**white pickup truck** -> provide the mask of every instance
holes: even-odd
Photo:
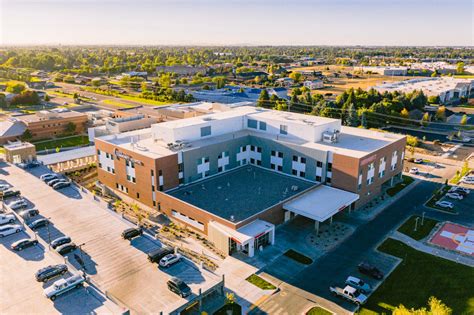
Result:
[[[75,288],[82,286],[85,281],[84,277],[80,275],[74,275],[70,277],[65,279],[60,279],[55,282],[51,286],[44,289],[45,296],[53,301],[57,298],[56,297],[69,291]]]
[[[332,294],[340,297],[358,305],[361,305],[365,303],[368,297],[361,293],[356,289],[348,285],[343,289],[335,286],[336,287],[331,287],[329,288]]]

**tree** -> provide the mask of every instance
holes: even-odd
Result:
[[[440,103],[440,99],[438,95],[432,95],[427,98],[428,103],[431,104],[438,104]]]
[[[407,139],[406,144],[411,147],[417,147],[419,144],[418,138],[414,136],[408,135],[407,134]]]
[[[44,101],[49,102],[50,100],[50,96],[47,94],[45,94],[44,99]]]
[[[299,83],[302,79],[302,74],[299,72],[293,72],[291,73],[290,73],[289,77],[294,80],[295,83]]]
[[[224,87],[226,83],[226,81],[225,77],[221,76],[217,76],[219,77],[215,77],[211,80],[216,84],[216,89],[220,89]]]
[[[439,106],[436,112],[435,116],[437,120],[444,121],[446,120],[446,107],[444,106]]]
[[[430,121],[430,114],[427,112],[425,112],[422,118],[422,122],[420,123],[424,126],[427,126],[429,121]]]
[[[467,124],[468,118],[466,114],[464,114],[461,119],[460,124],[464,126],[465,125]]]
[[[424,307],[416,310],[412,308],[413,309],[408,309],[402,304],[395,308],[392,313],[394,315],[450,315],[453,311],[440,300],[432,296],[428,299],[428,304],[429,310]]]
[[[0,94],[0,108],[5,108],[7,105],[6,98],[5,94],[1,93]]]
[[[359,118],[356,110],[354,104],[351,103],[348,107],[347,109],[346,124],[346,125],[354,127],[357,127],[359,124]]]
[[[170,73],[163,73],[159,78],[158,82],[161,87],[165,88],[169,88],[171,84],[171,77]]]
[[[464,72],[464,66],[465,66],[464,62],[460,61],[462,62],[458,62],[456,66],[456,73],[459,74],[463,74]]]
[[[400,115],[404,118],[408,118],[409,117],[409,113],[407,109],[405,108],[403,108],[401,112],[400,111]]]
[[[267,107],[269,106],[269,102],[270,98],[267,90],[265,89],[263,89],[260,94],[259,98],[257,101],[257,107]]]
[[[33,137],[30,130],[28,129],[26,129],[20,138],[21,138],[22,141],[30,141]]]
[[[13,105],[36,105],[40,103],[40,99],[36,92],[32,91],[25,91],[20,94],[16,95],[12,98],[11,103]]]
[[[25,85],[22,83],[14,82],[10,82],[7,84],[6,91],[7,92],[17,94],[21,93],[22,92],[26,89]]]
[[[70,122],[66,124],[65,129],[64,129],[67,134],[74,134],[76,130],[76,124],[72,123],[74,122]]]

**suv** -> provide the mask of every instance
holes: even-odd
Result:
[[[67,265],[63,264],[59,264],[57,265],[50,265],[37,271],[35,275],[36,280],[39,282],[46,282],[51,279],[57,276],[59,276],[65,274],[68,270],[68,269]]]
[[[169,267],[174,264],[180,261],[181,259],[181,255],[179,254],[168,254],[159,261],[159,266],[162,267]]]
[[[3,199],[11,197],[18,196],[21,194],[19,190],[8,189],[4,191],[3,192],[1,196],[3,197]]]
[[[68,243],[57,247],[56,249],[57,253],[58,253],[63,256],[75,250],[77,246],[73,243]]]
[[[25,219],[33,217],[37,215],[39,215],[39,210],[35,209],[28,209],[20,212],[19,215]]]
[[[372,288],[369,284],[358,278],[356,277],[350,276],[346,279],[345,284],[350,286],[354,288],[359,290],[360,292],[364,294],[369,292],[373,289]]]
[[[63,236],[53,240],[51,243],[51,247],[54,249],[65,244],[71,243],[71,238],[67,236]]]
[[[148,253],[148,260],[153,263],[155,262],[159,262],[162,258],[169,254],[175,253],[174,252],[173,248],[163,247],[152,251]]]
[[[6,205],[9,207],[13,210],[17,210],[28,206],[28,204],[25,200],[21,199],[17,200],[16,200],[9,203]]]
[[[366,262],[363,262],[358,265],[358,269],[360,273],[365,274],[374,278],[378,280],[379,280],[383,279],[384,275],[379,269],[374,266],[373,266]]]
[[[144,233],[143,232],[141,228],[131,228],[124,230],[121,235],[123,239],[130,240],[135,237],[140,236]]]
[[[175,277],[172,277],[167,283],[168,289],[171,291],[184,298],[188,296],[192,293],[190,288],[186,283],[179,279]]]
[[[53,173],[46,173],[48,174],[44,174],[40,176],[40,179],[44,181],[45,182],[50,181],[50,180],[58,178],[58,175]]]
[[[34,221],[28,225],[32,230],[35,230],[41,227],[42,227],[46,226],[50,224],[49,220],[45,218],[41,218]]]

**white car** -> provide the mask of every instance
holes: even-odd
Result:
[[[182,256],[179,254],[168,254],[159,261],[159,265],[162,267],[168,267],[180,261]]]
[[[369,284],[358,278],[356,277],[350,276],[346,279],[345,284],[357,289],[362,293],[364,294],[369,292],[373,289],[372,288]]]
[[[19,199],[19,200],[12,201],[12,202],[8,204],[8,208],[9,207],[13,210],[17,210],[28,206],[27,202],[23,199]]]
[[[414,159],[414,163],[418,164],[422,164],[423,163],[423,159],[419,158],[415,158],[417,159]]]
[[[446,197],[453,199],[455,199],[462,200],[464,198],[461,194],[455,193],[448,193],[447,192]]]
[[[80,275],[74,275],[64,279],[60,279],[56,281],[50,286],[44,289],[45,296],[53,301],[60,295],[69,291],[75,288],[82,286],[85,281],[84,277]]]
[[[470,189],[459,186],[454,186],[448,191],[451,193],[455,193],[460,191],[466,193],[464,194],[468,194],[470,193]]]
[[[58,175],[53,173],[46,173],[48,174],[44,174],[40,176],[40,179],[46,182],[47,181],[57,178],[58,178]]]
[[[474,178],[472,177],[467,177],[467,176],[461,179],[462,184],[463,183],[468,184],[474,184]]]
[[[409,173],[411,174],[415,174],[415,175],[419,173],[419,169],[415,167],[414,167],[410,169]]]
[[[434,203],[438,206],[442,208],[448,208],[453,209],[454,207],[453,203],[446,201],[437,201],[439,202]]]
[[[6,224],[7,223],[12,224],[15,220],[16,219],[14,215],[12,214],[0,214],[0,225]]]
[[[4,191],[9,189],[10,187],[10,185],[6,184],[0,184],[0,191]]]
[[[3,237],[23,231],[24,227],[20,225],[10,224],[9,225],[5,225],[0,227],[0,237]]]

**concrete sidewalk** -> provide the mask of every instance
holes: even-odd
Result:
[[[439,257],[455,262],[463,264],[467,266],[474,267],[474,258],[468,257],[451,251],[436,247],[428,245],[422,242],[414,240],[408,236],[397,231],[395,231],[389,236],[393,239],[400,241],[409,246],[419,251]]]

